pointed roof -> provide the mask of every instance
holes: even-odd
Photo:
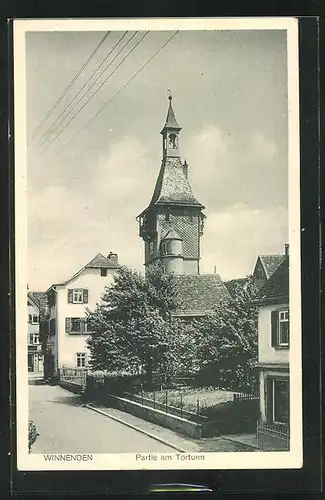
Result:
[[[116,262],[109,259],[99,252],[89,263],[85,265],[85,268],[105,268],[116,269],[120,267],[120,265]]]
[[[162,241],[165,240],[183,240],[183,238],[172,228],[170,228],[166,234],[162,239]]]
[[[268,279],[273,275],[276,270],[282,263],[285,259],[285,255],[276,254],[272,255],[273,254],[269,254],[267,255],[260,255],[258,258],[260,261],[264,269],[267,279]]]
[[[40,309],[45,307],[47,303],[47,296],[45,292],[41,292],[31,291],[29,292],[28,293],[28,298],[31,299],[34,304]]]
[[[168,128],[181,131],[181,128],[176,119],[174,111],[172,105],[172,97],[170,94],[169,99],[169,105],[165,124],[161,132],[162,133]]]
[[[285,303],[289,301],[289,256],[283,256],[283,261],[270,278],[259,291],[256,302],[261,305],[266,304],[270,304]]]
[[[200,206],[204,208],[202,204],[198,202],[193,193],[187,177],[184,171],[184,167],[180,158],[170,158],[168,157],[163,160],[154,191],[153,196],[149,205],[170,203]]]

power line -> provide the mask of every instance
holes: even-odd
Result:
[[[80,129],[61,147],[61,149],[56,152],[53,156],[55,156],[72,141],[84,130],[85,130],[90,123],[95,120],[100,113],[124,90],[136,77],[164,48],[177,34],[180,30],[177,30],[147,61],[140,68],[120,89],[118,92],[116,92],[112,98],[100,108],[98,112]]]
[[[86,67],[99,49],[105,41],[111,32],[112,31],[107,31],[100,41],[88,58],[70,82],[63,92],[44,117],[31,135],[30,140],[34,138],[35,136],[52,113],[65,96],[73,84],[78,78],[82,72]]]
[[[65,125],[61,130],[45,147],[41,152],[41,154],[44,153],[53,142],[58,139],[58,138],[63,132],[67,127],[76,117],[84,108],[88,103],[97,93],[103,86],[108,80],[117,70],[130,55],[137,47],[147,35],[148,35],[149,31],[146,31],[144,35],[143,35],[126,55],[119,63],[116,67],[93,93]]]
[[[56,124],[58,125],[62,123],[80,101],[84,97],[97,81],[99,77],[105,72],[115,59],[112,60],[105,68],[96,80],[95,82],[93,82],[89,88],[79,100],[76,104],[67,114],[64,118],[60,120],[61,116],[64,115],[71,105],[86,86],[109,57],[115,49],[121,42],[128,32],[126,31],[105,57],[100,64],[90,76],[83,86],[79,90],[66,107],[55,120],[51,126],[45,131],[43,136],[38,143],[37,146],[42,146],[48,139],[47,135],[55,128]],[[126,44],[121,51],[122,51],[127,44]]]

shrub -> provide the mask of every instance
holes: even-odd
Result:
[[[37,431],[36,425],[35,425],[33,421],[29,421],[28,430],[28,448],[30,453],[32,445],[36,442],[36,441],[39,436],[39,434]]]

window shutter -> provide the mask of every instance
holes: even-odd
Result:
[[[70,332],[71,330],[71,319],[70,317],[66,317],[65,320],[65,326],[66,332]]]
[[[68,289],[68,303],[73,303],[73,289]]]
[[[81,328],[81,333],[85,333],[86,329],[86,319],[84,318],[80,318]]]
[[[288,346],[290,346],[290,312],[288,308]]]
[[[83,289],[83,303],[88,303],[88,289]]]
[[[272,311],[271,314],[271,344],[273,347],[277,345],[278,343],[277,338],[278,340],[278,311]]]

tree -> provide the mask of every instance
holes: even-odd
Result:
[[[154,372],[162,374],[166,377],[172,376],[177,368],[177,356],[178,334],[187,327],[184,323],[172,317],[172,313],[181,303],[177,288],[176,276],[164,273],[161,265],[157,263],[148,268],[145,277],[139,273],[126,267],[122,267],[110,288],[106,288],[102,301],[97,307],[95,311],[88,311],[88,322],[92,332],[89,336],[87,342],[91,353],[90,362],[92,370],[103,370],[134,373],[145,372],[150,383]]]
[[[250,391],[256,390],[256,377],[254,365],[257,359],[258,338],[257,327],[257,306],[252,302],[257,292],[252,276],[249,276],[244,285],[237,285],[234,291],[232,299],[218,308],[215,312],[196,322],[197,363],[201,366],[199,379],[204,383],[216,383],[223,387],[228,389]]]

